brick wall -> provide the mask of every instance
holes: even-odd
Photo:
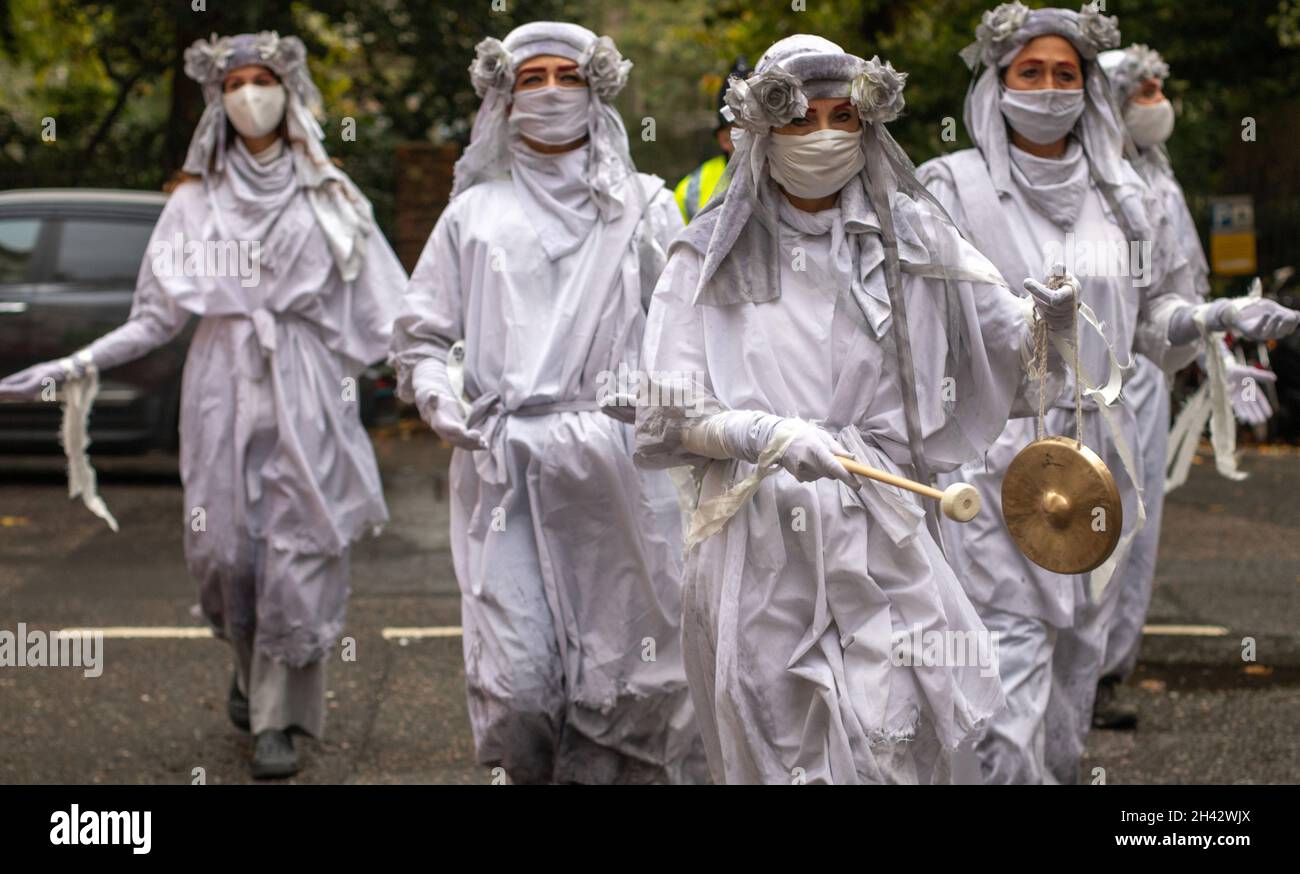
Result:
[[[459,155],[459,147],[452,145],[437,146],[427,143],[409,143],[398,146],[395,153],[396,167],[396,186],[394,194],[394,234],[393,245],[400,260],[408,272],[413,269],[441,212],[448,202],[451,190],[454,164]]]

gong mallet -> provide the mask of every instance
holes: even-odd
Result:
[[[981,499],[977,488],[965,483],[954,483],[943,491],[903,477],[867,466],[847,457],[836,455],[836,459],[851,473],[903,489],[940,502],[940,508],[944,515],[958,523],[967,523],[977,516],[981,508]]]

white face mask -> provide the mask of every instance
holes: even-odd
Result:
[[[513,94],[513,104],[509,119],[511,130],[539,143],[558,146],[572,143],[587,135],[591,91],[586,87],[552,86]]]
[[[1135,144],[1139,148],[1144,149],[1165,143],[1172,134],[1175,123],[1175,115],[1173,107],[1169,100],[1165,99],[1155,104],[1142,104],[1130,102],[1124,112],[1124,121]]]
[[[1014,131],[1033,143],[1043,145],[1056,143],[1069,134],[1084,111],[1085,105],[1085,93],[1083,89],[1070,90],[1050,89],[1023,91],[1004,88],[1001,97],[1000,107],[1003,115]]]
[[[282,84],[262,86],[245,83],[234,91],[225,93],[222,98],[226,114],[237,132],[248,138],[261,138],[277,128],[284,116],[286,93]]]
[[[803,198],[816,198],[827,197],[840,191],[865,165],[861,133],[827,129],[804,135],[771,134],[768,156],[771,175],[789,194]]]

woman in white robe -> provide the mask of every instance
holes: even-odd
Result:
[[[197,41],[186,53],[186,73],[202,84],[207,104],[183,167],[192,178],[176,187],[160,216],[140,271],[130,320],[69,359],[36,366],[0,383],[4,396],[31,396],[47,378],[63,382],[70,397],[92,396],[98,373],[143,356],[178,335],[194,315],[199,318],[183,374],[180,419],[181,475],[184,486],[186,563],[199,585],[200,607],[216,634],[232,643],[237,661],[228,709],[232,722],[255,735],[253,774],[259,777],[288,776],[299,768],[290,732],[321,736],[324,724],[325,666],[342,628],[347,604],[350,543],[387,521],[378,468],[356,404],[356,380],[362,368],[385,357],[405,273],[373,221],[370,203],[328,158],[312,111],[319,103],[300,40],[265,32]],[[112,520],[94,490],[91,470],[86,502]]]
[[[1093,727],[1135,728],[1138,714],[1118,703],[1114,689],[1134,669],[1153,589],[1164,493],[1181,482],[1178,471],[1167,476],[1169,440],[1170,390],[1165,374],[1144,356],[1138,354],[1135,374],[1125,383],[1125,397],[1136,412],[1144,470],[1143,494],[1147,513],[1147,525],[1134,540],[1125,563],[1115,574],[1123,588],[1108,637],[1103,674],[1094,706]],[[1138,44],[1100,54],[1099,61],[1107,74],[1129,140],[1128,159],[1155,195],[1160,213],[1184,252],[1199,294],[1209,296],[1209,267],[1183,191],[1174,174],[1165,145],[1174,129],[1175,112],[1163,89],[1170,70],[1159,54],[1148,47]],[[1236,442],[1217,432],[1236,429],[1225,408],[1229,402],[1241,422],[1254,425],[1267,420],[1272,412],[1259,383],[1277,378],[1270,372],[1238,364],[1218,336],[1208,350],[1220,354],[1223,367],[1209,371],[1225,383],[1220,388],[1223,410],[1213,417],[1209,383],[1202,390],[1206,402],[1189,401],[1189,406],[1204,410],[1187,409],[1187,433],[1176,448],[1193,452],[1208,418],[1214,418],[1216,462],[1220,472],[1232,479],[1240,479],[1232,449]],[[1175,459],[1184,471],[1183,459]]]
[[[688,544],[682,629],[688,674],[714,781],[730,783],[946,783],[954,749],[1003,705],[990,640],[944,558],[920,501],[912,493],[850,476],[832,452],[921,481],[978,456],[1000,431],[1017,400],[1023,416],[1038,391],[1025,374],[1033,306],[1012,294],[988,262],[966,243],[915,181],[910,164],[884,126],[901,112],[903,76],[878,60],[866,61],[819,37],[800,35],[773,44],[748,80],[732,79],[727,99],[738,132],[725,197],[713,200],[674,244],[652,302],[644,354],[652,383],[637,409],[638,462],[648,466],[693,465],[700,483],[699,503]],[[1068,320],[1071,293],[1036,287],[1051,312]]]
[[[570,23],[536,22],[480,44],[471,73],[483,101],[469,147],[457,167],[453,198],[435,228],[410,281],[392,345],[400,394],[416,403],[430,427],[455,446],[450,470],[452,553],[461,593],[470,717],[480,762],[503,767],[513,783],[594,783],[697,782],[706,774],[682,666],[679,640],[681,521],[673,483],[664,472],[638,471],[633,464],[631,425],[600,411],[599,401],[621,394],[618,375],[637,372],[646,301],[682,218],[660,178],[635,173],[621,119],[610,104],[629,72],[611,41]]]
[[[1140,435],[1131,404],[1114,404],[1137,351],[1170,373],[1196,357],[1202,325],[1236,317],[1219,305],[1202,305],[1183,250],[1145,184],[1122,158],[1123,139],[1104,75],[1095,61],[1099,51],[1118,44],[1118,24],[1090,3],[1077,12],[1061,9],[1031,9],[1009,2],[985,14],[974,43],[961,55],[977,74],[966,101],[966,125],[977,147],[928,162],[918,175],[972,241],[1006,276],[1038,272],[1061,258],[1082,283],[1081,298],[1104,328],[1084,325],[1079,348],[1080,372],[1100,384],[1083,386],[1082,436],[1113,472],[1123,500],[1123,531],[1117,551],[1092,574],[1065,576],[1046,571],[1017,551],[1001,519],[988,515],[968,526],[944,525],[947,553],[987,626],[1001,633],[999,657],[1008,707],[993,720],[977,744],[983,777],[989,783],[1075,782],[1120,585],[1106,585],[1144,522],[1139,490],[1143,477],[1142,457],[1133,454]],[[1007,465],[1036,435],[1033,419],[1011,422],[984,458],[952,475],[978,487],[987,502],[997,505]],[[1293,316],[1265,308],[1240,317],[1239,330],[1288,330]],[[1046,416],[1047,434],[1075,433],[1073,389]]]

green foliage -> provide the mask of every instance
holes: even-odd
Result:
[[[637,67],[620,101],[638,166],[674,182],[714,153],[715,100],[722,79],[737,54],[753,63],[774,40],[798,32],[818,33],[865,57],[878,54],[909,74],[907,114],[890,127],[916,162],[968,144],[960,118],[970,75],[957,56],[992,0],[648,0],[627,4],[587,0],[477,0],[461,3],[421,0],[296,0],[288,4],[248,0],[11,0],[0,8],[0,186],[91,185],[156,188],[179,166],[203,104],[197,88],[183,74],[181,52],[202,35],[268,29],[300,35],[308,45],[313,73],[326,98],[328,146],[373,199],[386,225],[393,188],[392,148],[407,141],[465,141],[477,102],[466,73],[475,45],[484,35],[501,36],[524,20],[570,19],[612,36]],[[1126,42],[1146,42],[1163,53],[1174,71],[1168,90],[1183,107],[1170,151],[1199,219],[1204,223],[1206,197],[1216,193],[1253,193],[1256,197],[1264,266],[1300,262],[1296,241],[1300,236],[1300,152],[1294,145],[1300,124],[1300,0],[1237,0],[1204,4],[1176,0],[1110,0],[1108,12],[1118,14]],[[1249,117],[1257,124],[1258,141],[1242,142],[1242,122]],[[55,119],[57,140],[42,142],[42,121]],[[356,122],[355,142],[340,137],[344,118]],[[944,119],[950,119],[957,141],[943,140]]]

